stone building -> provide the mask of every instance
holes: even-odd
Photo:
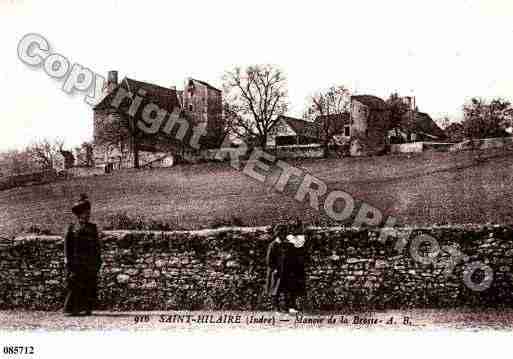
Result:
[[[203,138],[202,145],[209,148],[218,147],[216,140],[222,138],[224,127],[222,112],[222,91],[205,82],[191,78],[187,78],[185,82],[183,91],[178,91],[178,95],[183,109],[190,119],[196,124],[204,124],[206,127],[206,134]]]
[[[52,159],[52,166],[54,170],[61,171],[66,170],[72,168],[75,164],[75,158],[72,152],[64,150],[61,150],[55,154]]]
[[[445,133],[432,119],[429,114],[415,110],[410,114],[405,116],[399,127],[389,131],[389,139],[391,143],[400,143],[417,142],[421,141],[428,142],[444,141],[448,139]]]
[[[415,97],[402,97],[402,101],[406,106],[407,110],[399,124],[394,128],[390,129],[388,135],[388,143],[404,143],[424,141],[430,142],[447,140],[447,137],[445,133],[433,120],[430,115],[424,112],[420,112],[417,107]]]
[[[319,128],[315,123],[299,119],[286,116],[280,116],[275,123],[270,129],[267,139],[266,146],[269,147],[281,146],[300,145],[305,145],[319,143]]]
[[[356,95],[351,97],[350,120],[350,131],[351,141],[350,152],[351,156],[373,155],[383,153],[386,148],[386,137],[390,126],[389,122],[389,112],[385,101],[378,97],[370,95]]]

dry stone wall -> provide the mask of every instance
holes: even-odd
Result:
[[[425,307],[492,306],[509,306],[513,303],[512,282],[513,229],[508,226],[488,226],[490,227],[416,229],[409,235],[406,229],[393,230],[385,243],[378,241],[379,232],[365,229],[321,228],[310,229],[307,234],[307,295],[303,302],[304,309],[309,311]],[[102,239],[103,264],[99,277],[99,309],[112,310],[238,309],[243,310],[270,309],[269,299],[262,295],[265,280],[265,256],[268,243],[271,239],[267,228],[228,228],[190,232],[146,232],[126,231],[104,232]],[[65,273],[63,261],[63,239],[59,237],[38,237],[34,236],[3,243],[0,250],[0,309],[20,308],[24,309],[57,310],[61,308],[65,293]],[[448,245],[459,250],[465,257],[456,264],[448,277],[444,273],[450,253],[444,249],[432,263],[424,264],[411,257],[409,239],[421,233],[432,235],[442,248]],[[463,281],[464,270],[473,261],[480,261],[493,268],[493,280],[489,290],[473,291]]]

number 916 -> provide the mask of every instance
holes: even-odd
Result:
[[[136,315],[134,318],[134,322],[137,323],[146,323],[150,321],[150,316],[148,315]]]

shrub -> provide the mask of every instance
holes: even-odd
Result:
[[[181,230],[184,229],[176,223],[170,223],[165,221],[146,218],[142,216],[131,216],[125,213],[117,213],[117,214],[109,216],[103,226],[104,230],[151,230],[166,231]]]
[[[240,227],[244,226],[244,222],[243,221],[240,217],[232,216],[233,217],[225,218],[217,218],[212,222],[210,226],[211,228],[232,227]]]
[[[32,224],[27,228],[21,231],[22,232],[31,234],[42,235],[51,235],[53,234],[51,230],[47,228],[41,228],[40,226]]]

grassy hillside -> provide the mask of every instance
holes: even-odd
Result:
[[[164,221],[178,228],[203,228],[230,217],[237,217],[246,225],[266,225],[293,216],[300,216],[310,223],[328,223],[329,219],[306,204],[297,202],[289,195],[276,193],[271,187],[259,183],[223,163],[214,163],[154,170],[129,170],[108,175],[89,178],[81,178],[45,185],[20,188],[0,192],[0,235],[11,235],[33,224],[57,233],[63,231],[72,219],[70,207],[80,192],[87,192],[93,203],[93,220],[103,226],[113,214],[125,212],[131,215]],[[498,150],[484,154],[486,161],[476,164],[471,153],[427,153],[409,158],[405,156],[395,156],[297,161],[292,163],[326,182],[329,189],[343,189],[358,199],[373,205],[389,215],[394,215],[404,224],[513,222],[513,153]]]

